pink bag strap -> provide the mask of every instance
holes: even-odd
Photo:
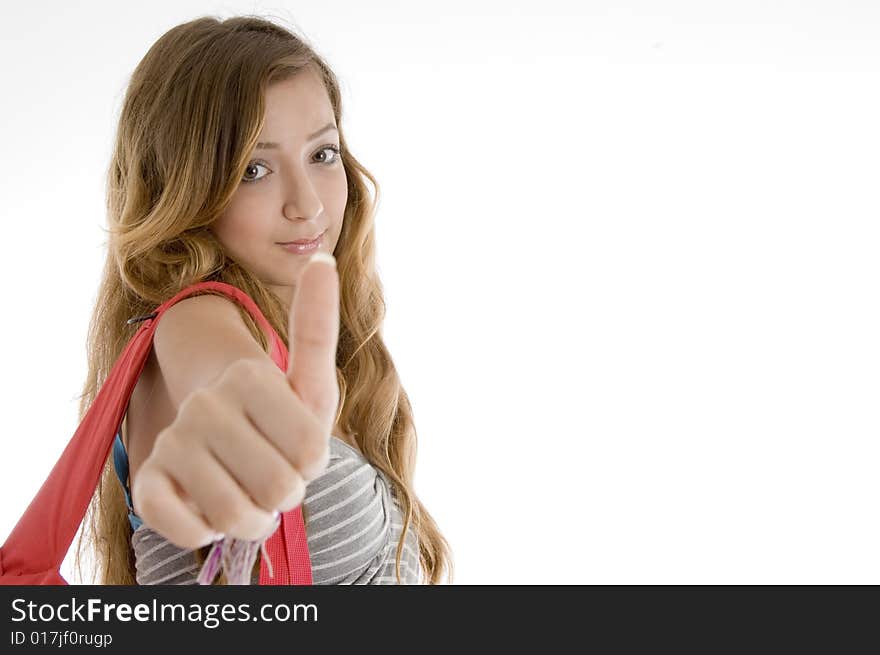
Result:
[[[270,339],[271,358],[285,372],[289,361],[287,348],[253,300],[238,288],[222,282],[207,281],[190,285],[159,306],[153,314],[129,320],[144,321],[122,352],[75,433],[42,486],[0,549],[0,584],[67,584],[59,570],[87,510],[132,394],[150,351],[155,330],[164,312],[180,300],[203,290],[217,291],[235,300],[245,308]],[[301,506],[282,514],[280,528],[265,542],[275,576],[269,577],[265,558],[261,563],[260,584],[312,584],[311,567]]]

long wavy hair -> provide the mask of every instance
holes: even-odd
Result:
[[[348,150],[343,133],[341,94],[335,74],[304,38],[275,23],[256,16],[239,16],[223,20],[204,16],[172,28],[155,42],[133,72],[125,95],[109,169],[106,202],[108,217],[107,257],[87,336],[88,375],[80,398],[79,417],[81,422],[120,354],[140,325],[127,325],[127,319],[151,313],[155,307],[196,281],[219,280],[241,289],[252,298],[288,347],[288,314],[277,297],[249,271],[232,259],[209,228],[229,203],[244,173],[263,126],[267,86],[307,70],[317,73],[327,89],[338,127],[348,192],[341,233],[334,252],[340,281],[340,327],[336,363],[340,395],[337,423],[352,436],[366,459],[390,478],[405,520],[397,550],[396,569],[398,578],[407,529],[416,531],[425,584],[438,584],[453,577],[452,550],[413,488],[417,441],[411,405],[380,332],[385,312],[383,289],[375,267],[374,213],[379,197],[379,184]],[[82,580],[82,544],[90,545],[100,585],[137,584],[126,503],[110,454],[77,541],[75,565]],[[252,334],[268,354],[270,344],[245,309],[237,307]],[[195,550],[198,563],[203,563],[211,545]],[[367,179],[375,188],[375,200],[368,195]],[[227,583],[224,574],[214,584]]]

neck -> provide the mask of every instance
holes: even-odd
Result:
[[[288,286],[272,285],[268,287],[279,300],[285,312],[289,315],[295,290],[294,286]]]

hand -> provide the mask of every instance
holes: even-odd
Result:
[[[288,370],[283,373],[272,360],[242,359],[231,364],[213,384],[193,391],[180,405],[175,420],[157,435],[152,451],[142,465],[132,490],[137,512],[144,522],[179,547],[196,549],[223,535],[254,541],[269,536],[276,526],[275,510],[285,512],[303,503],[306,483],[322,474],[329,461],[329,441],[339,400],[335,364],[339,325],[339,281],[336,266],[310,260],[302,271],[291,307]]]

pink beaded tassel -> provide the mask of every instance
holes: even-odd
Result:
[[[222,568],[226,574],[228,585],[247,585],[251,584],[252,571],[256,560],[257,553],[262,552],[263,557],[267,564],[270,577],[274,577],[270,559],[265,549],[265,542],[277,529],[280,524],[280,514],[276,512],[276,518],[274,527],[264,540],[251,541],[229,537],[224,537],[215,541],[209,554],[202,567],[197,580],[200,585],[211,585]]]

